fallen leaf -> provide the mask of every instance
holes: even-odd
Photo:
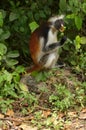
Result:
[[[68,111],[68,116],[73,118],[76,117],[77,117],[77,113],[73,111],[69,112]]]
[[[0,114],[0,118],[4,118],[4,115],[2,114]]]
[[[14,111],[12,109],[8,109],[6,113],[6,115],[11,117],[14,116]]]
[[[28,126],[28,124],[23,124],[19,126],[20,129],[25,130],[38,130],[37,127]]]
[[[64,130],[71,130],[71,124],[67,124],[69,125],[65,124],[64,126]]]
[[[60,119],[64,117],[66,115],[64,113],[60,112],[58,114],[58,118]]]
[[[86,113],[86,108],[83,108],[81,112]]]
[[[13,121],[13,125],[16,126],[20,126],[21,124],[21,122],[17,121]]]
[[[47,117],[46,118],[51,114],[51,111],[49,110],[45,111],[43,111],[43,117]]]
[[[86,113],[80,113],[79,119],[85,120],[86,118]]]
[[[42,129],[45,130],[52,130],[50,128],[48,129]]]

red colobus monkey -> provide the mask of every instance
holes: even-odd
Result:
[[[64,31],[64,22],[63,20],[64,16],[62,15],[60,16],[56,16],[52,17],[46,22],[39,26],[31,35],[30,41],[29,45],[30,51],[31,56],[34,63],[34,66],[29,70],[27,71],[30,72],[38,70],[46,69],[50,68],[54,68],[58,59],[59,55],[58,50],[59,50],[59,46],[60,48],[64,43],[66,41],[66,37],[64,36],[62,37],[60,41],[58,41],[57,36],[57,35],[59,31],[62,32]]]

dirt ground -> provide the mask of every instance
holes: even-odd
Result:
[[[0,130],[86,130],[86,107],[80,108],[82,109],[72,110],[68,110],[65,112],[61,112],[55,113],[55,117],[52,116],[54,112],[50,107],[50,105],[47,101],[47,100],[49,97],[49,96],[54,90],[52,86],[57,82],[62,83],[68,85],[71,89],[71,85],[72,87],[74,83],[69,78],[71,74],[69,70],[61,71],[57,70],[59,71],[54,71],[54,75],[53,75],[46,80],[46,83],[45,81],[37,82],[36,81],[32,76],[28,75],[24,76],[21,80],[21,81],[30,92],[34,92],[39,100],[39,105],[37,106],[35,106],[35,111],[33,112],[28,112],[28,114],[23,116],[20,116],[22,115],[17,112],[19,111],[8,110],[8,112],[4,115],[5,114],[0,114]],[[48,120],[48,118],[50,119],[54,126],[58,125],[58,122],[61,122],[62,124],[62,128],[58,128],[56,127],[54,128],[50,126],[42,126],[40,129],[38,126],[38,122],[41,122],[39,124]],[[37,112],[41,112],[41,117],[37,122],[32,124],[32,120],[33,121],[35,117],[34,114]],[[17,101],[14,105],[16,110],[17,107],[20,107]],[[48,90],[48,94],[47,91],[43,91],[43,86],[47,88]],[[77,80],[77,77],[75,77],[75,80]],[[58,119],[57,117],[58,115]],[[46,106],[48,107],[45,107]]]

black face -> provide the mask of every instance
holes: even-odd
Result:
[[[58,19],[60,20],[56,20],[54,25],[57,30],[58,30],[62,27],[60,26],[65,24],[64,23],[63,19]]]

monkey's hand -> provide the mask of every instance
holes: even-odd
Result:
[[[59,47],[63,45],[67,39],[66,36],[63,36],[60,41],[59,41],[55,43],[53,43],[48,46],[43,48],[43,52],[45,52],[45,54],[48,54],[54,51]]]
[[[60,45],[63,45],[67,39],[67,37],[65,36],[63,36],[60,41]]]

